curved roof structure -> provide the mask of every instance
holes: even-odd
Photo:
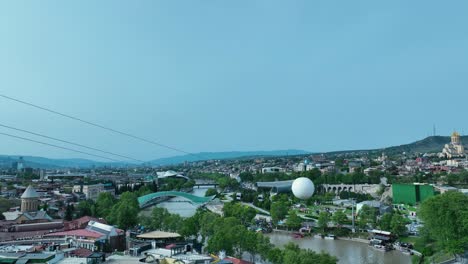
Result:
[[[184,178],[184,179],[188,180],[190,179],[186,176],[182,174],[178,173],[174,171],[169,170],[165,172],[158,172],[157,175],[158,179],[162,179],[172,177]]]
[[[34,188],[33,188],[30,184],[22,195],[21,198],[24,199],[33,198],[37,198],[41,197],[39,195]]]
[[[171,191],[163,191],[161,192],[157,192],[146,195],[139,197],[138,198],[138,202],[141,208],[151,205],[154,199],[162,197],[181,197],[186,199],[193,204],[198,205],[202,205],[212,200],[216,196],[203,197],[197,196],[187,193],[183,192]]]
[[[287,187],[291,188],[292,184],[293,184],[294,180],[288,180],[286,181],[282,181],[264,182],[257,182],[256,184],[258,188],[266,188],[283,187]]]
[[[295,180],[290,180],[286,181],[282,181],[266,182],[257,182],[256,184],[258,188],[271,188],[271,191],[274,193],[284,193],[291,192],[292,185],[294,181]]]
[[[176,238],[181,237],[181,235],[177,233],[166,232],[160,231],[153,231],[148,233],[142,234],[137,236],[137,238],[144,239],[165,239]]]

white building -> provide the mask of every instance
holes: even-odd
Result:
[[[313,164],[311,164],[307,159],[293,166],[293,170],[297,172],[311,171],[312,170],[315,168]]]
[[[113,195],[115,195],[115,191],[114,188],[106,188],[104,184],[97,184],[93,185],[77,185],[73,186],[72,192],[77,193],[81,193],[85,194],[86,198],[86,199],[97,200],[98,197],[101,192],[108,192],[112,194]]]
[[[445,145],[442,151],[442,156],[444,156],[449,159],[457,157],[461,157],[465,156],[465,152],[464,147],[460,139],[460,135],[455,130],[452,134],[451,139],[451,143]]]
[[[285,172],[285,169],[280,167],[265,167],[263,168],[262,169],[262,173],[272,173]]]

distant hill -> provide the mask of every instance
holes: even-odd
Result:
[[[423,153],[438,152],[442,151],[444,145],[451,142],[451,138],[447,136],[431,136],[424,139],[408,144],[397,146],[386,148],[385,151],[387,153],[399,153],[403,152],[416,153]],[[461,140],[466,149],[468,146],[468,136],[461,136]]]
[[[106,166],[119,167],[123,167],[128,165],[133,166],[133,163],[101,162],[85,159],[54,159],[41,157],[31,156],[7,155],[0,155],[0,167],[7,168],[11,167],[12,163],[19,160],[20,157],[23,157],[24,165],[26,167],[50,169],[59,168],[92,168],[93,166],[100,167]],[[259,156],[276,156],[299,155],[308,154],[309,152],[301,150],[280,150],[276,151],[260,151],[242,152],[238,151],[228,152],[205,152],[197,153],[194,155],[184,155],[158,159],[150,161],[145,164],[160,166],[177,164],[185,162],[185,161],[190,162],[203,160],[220,159],[228,159]]]
[[[249,151],[241,152],[243,151],[221,152],[208,152],[194,153],[194,155],[187,154],[189,155],[176,156],[165,158],[156,159],[148,162],[152,165],[157,165],[161,166],[168,165],[177,164],[185,162],[191,162],[203,160],[215,160],[230,159],[246,157],[271,156],[278,156],[299,155],[303,155],[312,153],[307,151],[301,150],[293,150],[260,151]]]
[[[6,168],[11,166],[13,162],[18,161],[20,157],[23,157],[23,162],[25,167],[40,168],[48,169],[59,168],[90,168],[94,166],[98,167],[107,166],[117,166],[115,167],[126,166],[122,163],[111,163],[101,162],[85,159],[53,159],[41,157],[31,156],[4,155],[0,155],[0,167]]]
[[[203,152],[192,155],[183,155],[157,159],[149,161],[145,164],[156,166],[161,166],[179,164],[185,162],[191,162],[203,160],[217,160],[256,157],[286,156],[307,155],[313,153],[302,150],[293,150],[261,151],[243,151],[221,152]],[[410,153],[423,153],[440,152],[445,144],[449,143],[451,139],[447,136],[432,136],[415,142],[407,144],[378,149],[362,150],[351,150],[330,152],[326,153],[332,155],[350,153],[379,153],[384,152],[388,155],[398,154],[403,152]],[[41,168],[90,168],[94,166],[99,167],[107,166],[122,167],[134,164],[130,163],[111,163],[101,162],[85,159],[52,159],[40,157],[28,156],[23,156],[26,167]],[[0,155],[0,167],[10,167],[13,162],[18,160],[20,156],[14,155],[10,156],[4,155]],[[462,136],[461,139],[466,149],[468,149],[468,136]]]
[[[388,155],[396,154],[404,152],[409,153],[428,153],[441,152],[445,144],[451,143],[451,138],[448,136],[431,136],[412,143],[389,147],[380,149],[361,150],[357,150],[339,151],[326,153],[329,154],[352,153],[353,152],[357,153],[364,152],[375,153],[380,152],[384,152]],[[465,148],[468,149],[468,136],[461,136],[461,140]]]

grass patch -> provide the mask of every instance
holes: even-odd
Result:
[[[430,257],[426,258],[425,263],[439,263],[444,262],[450,260],[454,258],[453,255],[442,252],[439,252]]]
[[[398,239],[402,242],[406,243],[410,243],[414,245],[418,240],[420,238],[416,237],[401,237]]]
[[[421,257],[417,256],[418,255],[413,255],[411,258],[412,263],[415,264],[419,264],[420,262]]]

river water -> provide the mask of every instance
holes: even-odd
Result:
[[[341,240],[328,240],[317,238],[309,238],[295,239],[290,234],[282,233],[272,233],[267,235],[273,244],[279,247],[281,247],[290,242],[298,244],[301,248],[314,250],[318,252],[323,251],[338,258],[340,264],[350,263],[375,264],[411,264],[411,257],[396,251],[392,251],[384,253],[373,249],[366,244],[357,242]],[[171,213],[179,214],[183,217],[190,217],[194,215],[197,207],[187,202],[181,202],[182,198],[175,197],[158,204],[155,206],[165,208]],[[208,188],[201,187],[203,188],[194,188],[192,194],[199,196],[204,196]],[[144,214],[149,214],[153,207],[150,207],[144,210]]]
[[[272,233],[267,235],[272,243],[277,246],[281,247],[290,242],[294,243],[305,249],[310,249],[318,252],[323,251],[338,258],[340,263],[344,264],[347,263],[378,264],[384,263],[387,264],[411,264],[411,257],[394,250],[386,253],[378,251],[370,247],[366,244],[352,241],[338,240],[327,240],[319,238],[310,237],[298,239],[293,238],[290,234],[280,233]]]

